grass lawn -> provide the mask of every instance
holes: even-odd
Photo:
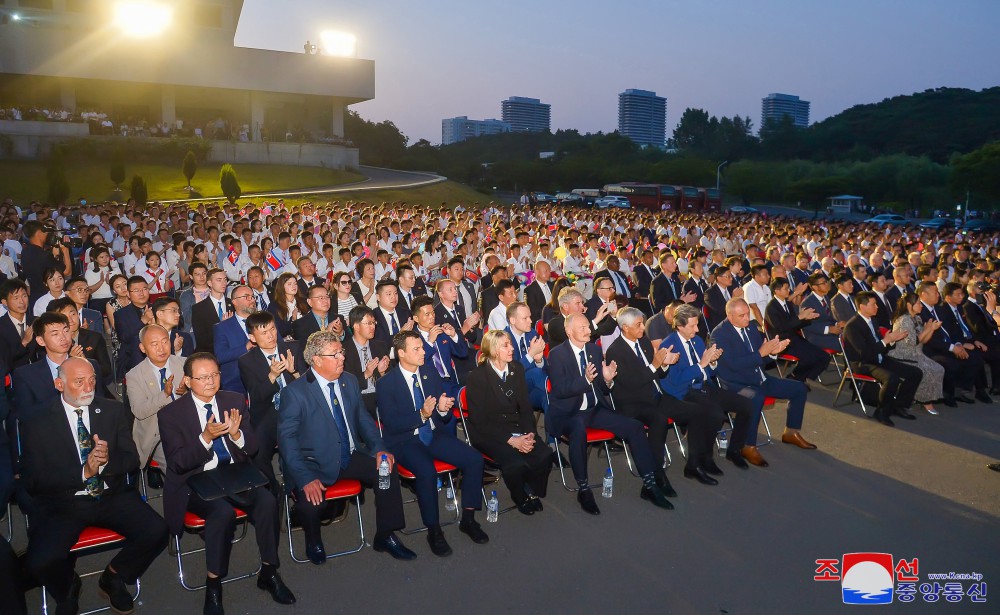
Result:
[[[320,168],[282,165],[258,165],[243,164],[234,165],[242,192],[247,193],[332,186],[361,181],[365,177],[357,173]],[[17,202],[25,202],[35,199],[45,199],[48,188],[44,163],[32,161],[0,161],[0,197],[10,196]],[[133,174],[140,174],[146,181],[150,200],[186,198],[189,194],[183,189],[186,183],[179,163],[173,166],[150,164],[130,164],[126,161],[126,180],[122,191],[126,197]],[[112,194],[113,186],[109,178],[109,165],[105,162],[67,162],[67,177],[70,188],[71,201],[81,197],[94,201],[104,200]],[[192,181],[194,189],[205,197],[222,196],[219,180],[220,163],[201,163]]]
[[[309,202],[316,204],[338,201],[363,201],[370,204],[379,204],[385,202],[404,201],[409,204],[439,205],[442,201],[452,207],[462,200],[467,208],[478,201],[483,207],[491,201],[490,197],[467,186],[451,181],[446,181],[437,184],[411,189],[393,189],[328,193],[299,197],[282,198],[285,204],[291,206]],[[251,200],[259,205],[262,201],[273,200],[266,197]],[[245,203],[249,199],[241,199],[240,202]]]

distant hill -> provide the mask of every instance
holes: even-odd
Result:
[[[802,157],[831,160],[850,158],[868,158],[881,155],[900,153],[916,156],[927,156],[938,162],[947,162],[953,153],[966,153],[992,141],[1000,140],[1000,86],[978,91],[956,88],[940,88],[914,94],[888,98],[878,103],[855,106],[809,127],[804,135]]]

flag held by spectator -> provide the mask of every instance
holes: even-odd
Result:
[[[276,248],[270,251],[265,259],[268,266],[272,271],[276,271],[280,269],[284,266],[284,263],[280,256],[280,254]]]

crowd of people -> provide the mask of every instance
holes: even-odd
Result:
[[[406,526],[400,485],[414,491],[430,552],[442,558],[452,553],[439,511],[439,479],[448,472],[462,476],[455,503],[458,531],[480,546],[491,540],[475,516],[484,506],[484,471],[500,474],[516,510],[527,516],[542,513],[553,465],[568,466],[572,479],[562,478],[586,514],[600,515],[587,454],[595,433],[611,433],[642,483],[638,497],[666,511],[678,495],[667,474],[667,436],[686,437],[683,477],[710,488],[721,483],[723,458],[739,471],[768,466],[756,440],[765,402],[788,402],[782,442],[806,452],[817,448],[802,435],[808,394],[834,371],[878,382],[856,392],[875,407],[871,417],[883,425],[951,412],[960,403],[991,403],[1000,390],[999,237],[839,221],[736,215],[563,208],[343,203],[149,204],[16,205],[9,198],[0,207],[3,238],[0,370],[10,378],[6,395],[0,395],[0,505],[12,501],[31,519],[27,552],[16,558],[3,541],[0,556],[12,572],[0,576],[13,595],[42,584],[63,613],[76,613],[81,584],[68,553],[84,528],[98,524],[122,535],[125,541],[97,582],[116,613],[132,612],[131,587],[193,513],[205,522],[205,614],[221,613],[237,508],[250,516],[262,565],[256,584],[280,604],[296,602],[278,571],[279,510],[287,494],[313,564],[327,561],[320,526],[336,509],[327,491],[343,479],[355,479],[373,491],[376,517],[373,549],[404,561],[418,557],[396,533]],[[260,485],[235,497],[210,497],[197,477],[211,473],[222,481],[234,468],[253,469]],[[162,492],[162,516],[139,497],[138,483]]]

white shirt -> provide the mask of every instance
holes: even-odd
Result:
[[[207,423],[205,403],[211,404],[211,409],[216,422],[224,422],[224,417],[220,411],[216,398],[214,397],[208,402],[203,401],[196,396],[192,395],[202,434],[199,438],[206,450],[212,451],[213,441],[204,442],[203,434]],[[219,463],[218,455],[213,452],[211,459],[202,467],[206,471],[216,468]],[[233,444],[240,449],[244,448],[245,439],[241,429],[238,439],[233,440]],[[231,454],[231,446],[225,441],[226,433],[219,437],[223,439],[223,443]]]
[[[75,411],[76,407],[67,403],[65,398],[60,397],[71,432],[73,442],[78,442],[78,417]],[[83,410],[82,419],[88,433],[91,431],[90,422],[89,406],[79,406]],[[81,459],[81,482],[85,482],[84,465]],[[77,490],[74,495],[89,495],[86,489]],[[104,464],[99,467],[98,473],[103,472],[107,464]],[[79,453],[79,446],[76,451]],[[104,484],[105,489],[108,486]]]
[[[748,303],[757,305],[762,315],[765,311],[767,303],[771,300],[771,292],[769,288],[761,285],[752,279],[743,286],[744,292],[744,298]],[[750,314],[752,320],[756,318],[752,310]]]
[[[488,326],[490,330],[495,329],[502,330],[506,328],[509,324],[506,316],[507,306],[500,303],[492,310],[488,318]]]
[[[413,394],[413,388],[414,376],[416,376],[419,388],[424,392],[425,402],[428,397],[426,393],[423,390],[423,384],[420,379],[419,373],[408,371],[401,366],[400,365],[399,369],[407,386],[407,390],[409,391],[413,405],[419,414],[423,407],[416,407],[416,400]],[[447,411],[437,410],[441,416],[447,415]],[[419,428],[414,430],[413,435],[419,435]],[[436,428],[432,420],[430,424],[432,430]],[[421,414],[422,421],[426,423],[428,419],[424,419]]]
[[[343,392],[339,380],[335,382],[335,393],[337,397],[339,406],[344,422],[347,427],[350,449],[353,454],[355,448],[355,444],[346,414],[345,405],[343,401]],[[312,372],[320,386],[323,393],[323,398],[327,401],[328,409],[333,413],[334,407],[330,398],[330,390],[328,385],[331,381],[327,380],[321,376],[313,369]]]
[[[582,352],[586,353],[585,349],[577,347],[571,342],[569,342],[574,358],[574,360],[582,376],[586,379],[586,374],[579,364],[580,353]],[[588,396],[584,393],[582,403],[579,410],[583,411],[588,409]],[[592,381],[591,381],[590,386],[594,394],[595,398],[597,398],[597,394]],[[598,373],[597,377],[602,377],[599,365],[598,367]],[[589,364],[589,356],[587,361]]]

